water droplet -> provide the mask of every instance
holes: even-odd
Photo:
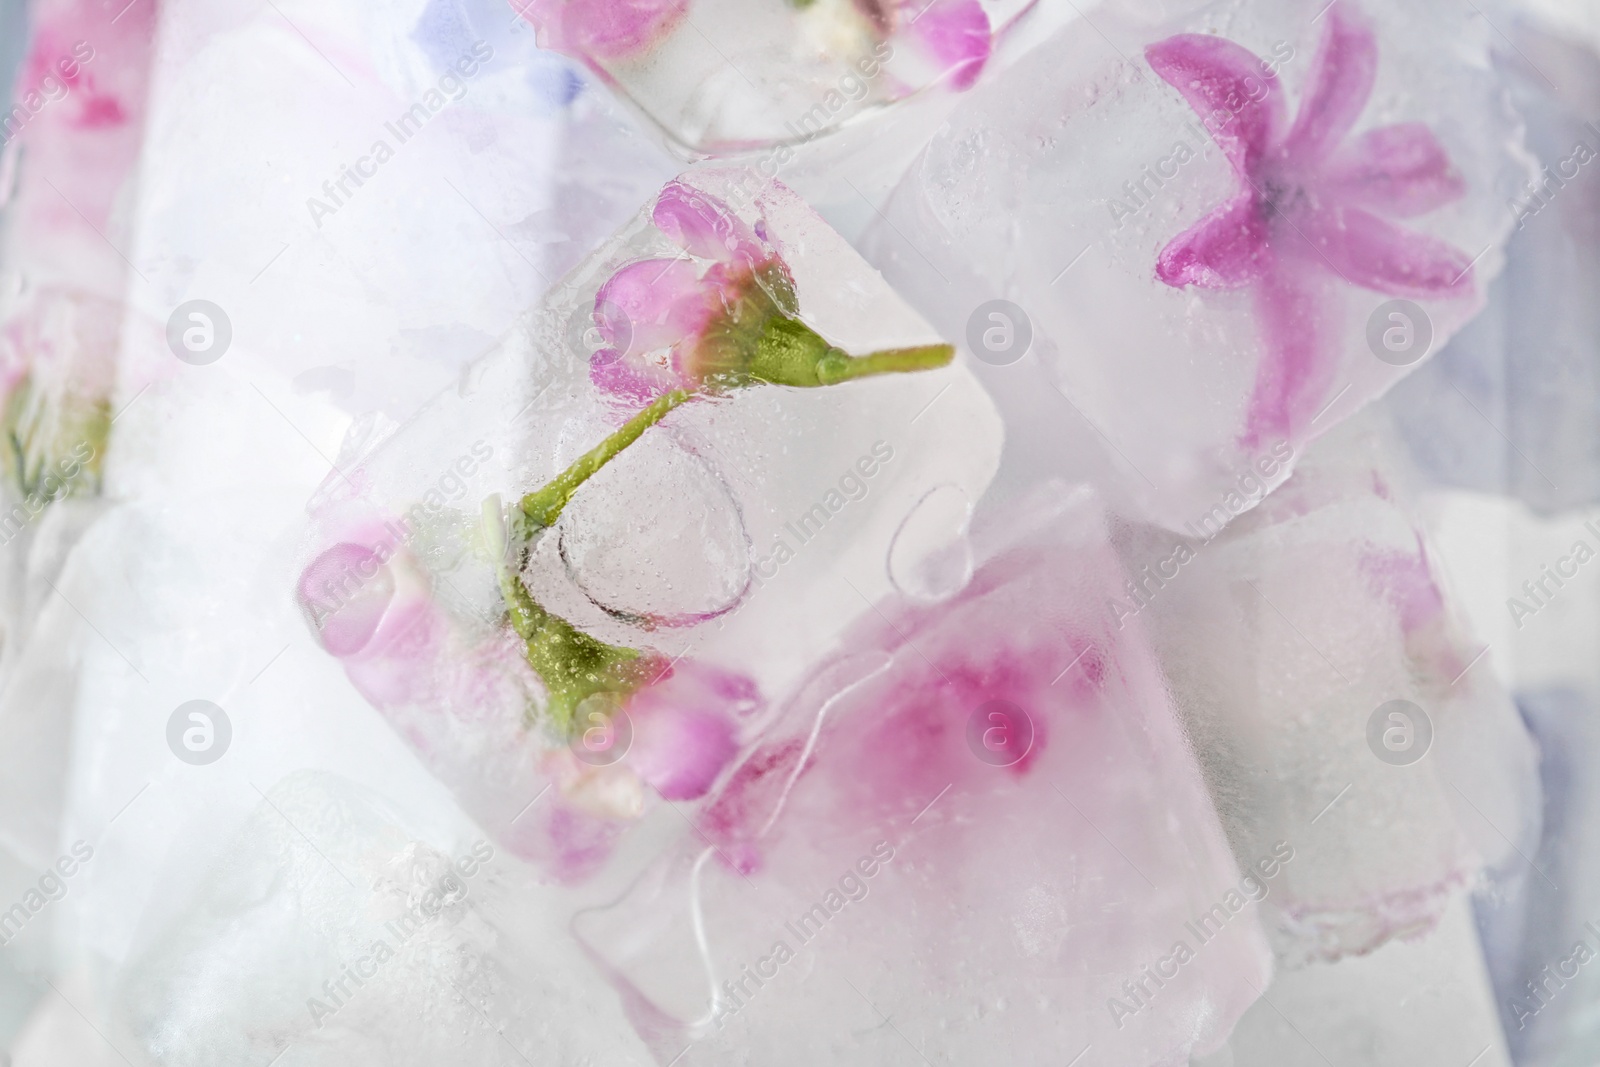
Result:
[[[570,579],[593,603],[611,614],[651,628],[694,625],[733,609],[750,589],[753,577],[749,536],[736,498],[705,459],[677,445],[666,434],[645,436],[597,474],[567,509],[560,524],[559,550]]]
[[[893,586],[906,597],[923,602],[936,602],[954,595],[967,585],[973,573],[973,555],[967,535],[973,508],[965,492],[955,485],[946,484],[933,488],[919,500],[897,529],[888,552],[888,573]]]

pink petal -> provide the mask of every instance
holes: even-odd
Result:
[[[678,375],[668,369],[642,365],[624,358],[622,354],[613,349],[604,349],[592,354],[589,375],[592,384],[602,392],[614,398],[639,406],[646,405],[681,383]]]
[[[541,47],[588,60],[620,59],[645,50],[672,30],[687,12],[690,0],[532,0],[531,4],[520,2],[512,4],[536,29],[536,40]]]
[[[901,11],[910,11],[911,16],[903,32],[947,74],[953,89],[963,91],[971,87],[982,72],[992,48],[992,33],[988,16],[979,0],[936,0],[924,7],[923,0],[911,0],[901,4]]]
[[[1306,257],[1295,255],[1275,257],[1253,294],[1264,349],[1249,405],[1241,445],[1253,451],[1273,442],[1298,440],[1323,405],[1338,362],[1338,351],[1330,344],[1331,326],[1328,316],[1332,294],[1323,269]]]
[[[695,263],[687,258],[638,260],[621,268],[599,288],[595,300],[595,322],[604,341],[633,358],[676,344],[703,331],[713,309]]]
[[[720,199],[674,180],[666,186],[658,197],[652,215],[653,224],[667,237],[691,255],[726,262],[754,263],[764,257],[764,251],[754,231]]]
[[[632,720],[633,740],[627,755],[628,766],[667,800],[695,799],[706,793],[739,749],[734,715],[749,709],[755,699],[754,689],[746,679],[731,679],[719,670],[690,662],[680,662],[670,677],[640,690],[630,699],[626,710]]]
[[[377,638],[358,655],[345,660],[347,676],[359,692],[378,708],[425,704],[433,698],[439,687],[440,658],[447,636],[448,624],[437,606],[425,599],[410,600],[387,615]]]
[[[1405,123],[1367,131],[1338,153],[1318,191],[1350,204],[1366,207],[1390,216],[1403,218],[1424,214],[1461,198],[1465,193],[1465,183],[1432,131],[1422,123]]]
[[[1267,257],[1268,224],[1254,194],[1247,190],[1211,212],[1166,245],[1157,258],[1156,276],[1171,287],[1193,286],[1210,289],[1238,288],[1260,277]]]
[[[1215,36],[1184,34],[1169,38],[1147,47],[1145,55],[1153,70],[1181,93],[1217,141],[1234,167],[1249,178],[1283,122],[1283,101],[1276,76],[1261,59],[1234,42]]]
[[[1426,551],[1419,538],[1417,554],[1372,549],[1363,553],[1359,562],[1366,575],[1389,600],[1398,613],[1402,627],[1407,634],[1420,630],[1444,614],[1444,604],[1441,593],[1431,574]]]
[[[1327,21],[1296,118],[1281,150],[1291,165],[1314,164],[1326,158],[1352,128],[1369,99],[1376,74],[1378,57],[1376,40],[1368,22],[1348,0],[1338,0],[1323,16]]]
[[[297,597],[321,643],[330,654],[342,658],[360,651],[370,643],[395,593],[394,579],[382,557],[366,546],[345,542],[336,545],[320,554],[301,574],[297,587]]]
[[[1424,298],[1471,293],[1473,286],[1470,257],[1443,241],[1410,231],[1355,207],[1325,211],[1303,217],[1301,232],[1309,240],[1324,263],[1353,285],[1396,296]]]

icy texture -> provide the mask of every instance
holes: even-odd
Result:
[[[1506,269],[1489,289],[1486,309],[1425,368],[1394,393],[1388,402],[1421,468],[1447,485],[1512,494],[1542,512],[1582,506],[1600,499],[1600,312],[1591,296],[1600,282],[1600,134],[1600,57],[1592,47],[1543,31],[1525,20],[1513,26],[1514,43],[1497,50],[1496,61],[1505,76],[1540,173],[1507,196],[1504,209],[1516,225],[1506,250]]]
[[[1575,508],[1592,499],[1591,162],[1532,212],[1525,179],[1599,120],[1594,33],[1558,40],[1514,15],[1557,0],[1381,5],[1372,1],[599,0],[39,0],[21,74],[22,131],[0,152],[0,365],[7,501],[0,505],[0,920],[27,924],[0,952],[0,1058],[21,1067],[175,1064],[729,1064],[1383,1065],[1587,1067],[1596,1047],[1589,961],[1562,982],[1595,910],[1587,763],[1600,666],[1600,517]],[[1437,350],[1487,296],[1482,347],[1351,417],[1407,372],[1369,349],[1368,313],[1398,295],[1425,305]],[[1369,715],[1395,697],[1424,705],[1436,733],[1422,762],[1393,767],[1369,746]],[[1441,491],[1401,508],[1399,464],[1350,430],[1374,413],[1399,421],[1433,481],[1509,495]],[[180,363],[165,335],[175,308],[212,300],[232,319],[232,346],[212,365]],[[201,698],[227,710],[231,741],[213,764],[191,763],[165,733],[175,708]],[[1009,367],[977,343],[996,297],[1032,318],[1033,350]],[[567,498],[557,478],[623,427],[640,431]],[[679,151],[742,150],[683,182],[631,99]],[[95,850],[57,899],[40,874],[79,840]],[[435,887],[440,909],[407,938],[388,928]],[[83,41],[95,51],[62,92],[43,78]],[[846,243],[860,244],[906,288],[904,301]],[[617,764],[584,746],[628,727]],[[1540,746],[1535,755],[1502,690],[1517,692]],[[30,491],[49,508],[6,524]]]
[[[615,278],[652,256],[687,267],[683,233],[658,230],[651,206],[581,267],[452,390],[379,446],[355,438],[313,508],[316,525],[300,590],[327,648],[343,656],[349,676],[481,821],[519,853],[538,857],[563,877],[582,877],[602,862],[619,832],[653,800],[632,759],[599,769],[569,754],[556,712],[506,624],[496,545],[506,534],[481,506],[494,494],[509,504],[538,489],[622,423],[646,398],[612,389],[609,375],[682,331],[630,347],[625,338],[663,330],[620,296],[618,302],[641,317],[631,326],[607,324]],[[755,383],[709,392],[675,410],[580,488],[559,520],[538,538],[523,579],[539,604],[583,633],[614,646],[650,650],[641,676],[661,682],[671,708],[709,695],[744,742],[754,735],[764,699],[783,692],[838,636],[845,621],[890,588],[884,562],[897,529],[919,501],[939,486],[976,501],[998,463],[999,428],[988,400],[966,372],[948,367],[803,389]],[[741,172],[702,172],[686,181],[743,206],[739,228],[781,257],[801,319],[829,342],[853,356],[939,340],[803,203],[775,183],[739,197]],[[738,264],[713,264],[705,279],[738,274]],[[520,814],[553,783],[556,794]],[[337,559],[349,552],[349,589]]]
[[[1347,429],[1322,443],[1291,480],[1260,507],[1212,539],[1194,531],[1184,538],[1147,529],[1128,531],[1123,552],[1134,581],[1112,608],[1120,618],[1148,620],[1179,708],[1188,722],[1237,857],[1255,856],[1279,838],[1293,843],[1299,856],[1268,903],[1280,958],[1294,964],[1367,952],[1396,936],[1415,936],[1433,927],[1451,895],[1491,865],[1491,890],[1518,876],[1526,862],[1517,851],[1536,839],[1538,820],[1533,748],[1512,705],[1482,661],[1485,647],[1464,632],[1420,533],[1399,505],[1370,438]],[[1380,708],[1396,700],[1412,702],[1431,725],[1431,745],[1409,764],[1381,757],[1426,743],[1414,712],[1411,735],[1386,733],[1396,722],[1385,714],[1375,735],[1371,723]]]
[[[663,1064],[796,1063],[1065,1062],[1090,1045],[1108,1063],[1166,1066],[1217,1045],[1271,975],[1266,943],[1254,917],[1258,859],[1283,878],[1270,844],[1243,877],[1235,866],[1138,626],[1117,633],[1098,609],[1122,579],[1090,493],[1045,492],[978,537],[981,565],[966,590],[939,609],[892,597],[863,613],[842,654],[824,661],[767,737],[697,818],[702,838],[686,840],[613,905],[576,917],[574,927],[623,992],[635,1025]]]
[[[109,26],[103,8],[86,0],[48,0],[30,5],[30,36],[15,31],[23,21],[18,5],[5,5],[6,85],[0,156],[0,329],[0,731],[8,740],[0,750],[0,896],[9,910],[31,890],[59,856],[72,745],[73,708],[83,662],[67,638],[77,621],[54,590],[76,544],[102,512],[98,501],[130,267],[118,250],[130,239],[126,204],[133,198],[155,16],[147,9]],[[16,930],[16,911],[4,932],[8,945],[0,973],[0,1040],[8,1043],[20,1016],[40,993],[55,947],[51,919],[35,920],[27,909],[29,930]],[[11,81],[13,47],[22,54]]]
[[[1033,354],[1064,401],[1054,418],[1090,424],[1100,457],[1091,470],[1118,509],[1176,529],[1208,509],[1259,456],[1285,440],[1297,451],[1406,374],[1368,348],[1368,321],[1381,305],[1400,296],[1421,305],[1439,345],[1481,305],[1483,284],[1500,268],[1499,246],[1513,225],[1503,204],[1528,171],[1515,126],[1487,60],[1491,27],[1442,1],[1366,8],[1341,0],[1328,17],[1313,20],[1323,3],[1217,4],[1153,30],[1114,13],[1072,25],[966,100],[920,158],[865,241],[869,257],[951,337],[982,336],[987,300],[1009,299],[1031,323]]]
[[[1409,1067],[1420,1064],[1470,1064],[1474,1067],[1511,1067],[1505,1039],[1494,1019],[1493,1000],[1466,900],[1461,895],[1452,899],[1433,935],[1416,942],[1391,941],[1370,955],[1305,969],[1281,971],[1258,1003],[1241,1019],[1224,1052],[1193,1061],[1192,1067],[1347,1067]]]
[[[681,152],[712,154],[804,140],[935,85],[961,92],[971,87],[986,68],[999,36],[1024,14],[1060,19],[1061,12],[1039,13],[1025,0],[584,0],[530,0],[516,8],[538,29],[540,45],[582,59],[655,121]]]
[[[31,564],[47,582],[62,558],[59,546],[34,548],[39,517],[62,499],[98,494],[109,427],[125,292],[135,272],[121,250],[132,237],[126,206],[135,194],[155,20],[153,5],[111,25],[101,7],[87,0],[46,0],[32,10],[32,36],[11,93],[16,106],[4,116],[5,151],[0,156],[0,201],[6,225],[0,252],[0,367],[0,539],[11,551],[0,583],[0,639],[6,656],[16,656],[44,591],[36,576],[31,589],[23,571]],[[57,525],[56,537],[86,521],[80,506],[78,517]]]
[[[584,974],[571,946],[516,940],[537,933],[486,841],[470,842],[448,855],[413,837],[374,795],[331,775],[303,773],[280,782],[262,800],[176,928],[162,931],[129,975],[124,995],[132,1027],[152,1056],[173,1067],[255,1067],[270,1062],[287,1067],[394,1067],[448,1063],[509,1065],[551,1060],[564,1064],[643,1064],[649,1061],[616,1016],[616,1004]]]
[[[406,0],[396,4],[348,5],[309,0],[189,1],[163,11],[164,46],[139,198],[139,244],[130,254],[147,280],[148,312],[163,322],[176,306],[195,297],[215,302],[233,321],[232,355],[261,359],[301,395],[325,397],[353,416],[378,411],[396,421],[406,418],[494,342],[538,298],[673,172],[672,162],[637,133],[621,127],[604,94],[565,59],[535,50],[530,30],[497,0]],[[147,372],[165,378],[186,370],[169,357]],[[250,152],[241,151],[240,129],[249,129]]]

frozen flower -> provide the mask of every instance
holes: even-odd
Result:
[[[123,309],[119,304],[76,290],[46,285],[13,312],[0,330],[0,428],[5,433],[0,462],[8,483],[22,498],[48,502],[67,496],[96,494],[110,430],[110,397],[114,384],[116,337]]]
[[[1283,94],[1271,66],[1231,40],[1187,33],[1158,42],[1145,51],[1150,65],[1202,116],[1242,183],[1237,194],[1168,243],[1158,256],[1155,275],[1169,286],[1214,289],[1251,288],[1266,351],[1250,406],[1244,443],[1287,437],[1321,407],[1337,355],[1329,340],[1330,277],[1377,292],[1416,298],[1461,296],[1472,292],[1471,258],[1457,248],[1388,221],[1426,214],[1463,196],[1466,187],[1429,128],[1413,122],[1378,128],[1351,139],[1348,135],[1367,104],[1377,72],[1378,48],[1371,28],[1347,0],[1341,0],[1326,11],[1324,33],[1294,122],[1287,121]]]
[[[831,922],[820,943],[840,967],[887,975],[882,961],[908,961],[930,1014],[958,1018],[978,976],[1031,1044],[1010,1046],[1006,1062],[1047,1063],[1055,1049],[1093,1044],[1107,1064],[1179,1064],[1218,1046],[1271,977],[1271,951],[1239,886],[1240,875],[1160,670],[1137,624],[1118,630],[1102,606],[1124,579],[1091,498],[1052,487],[977,533],[981,562],[967,588],[937,606],[893,597],[867,608],[836,656],[820,664],[692,819],[697,827],[615,902],[575,919],[574,930],[630,1001],[634,1023],[657,1040],[663,1062],[692,1040],[717,1062],[738,1062],[762,1031],[742,1012],[753,990],[736,986],[743,964],[772,951],[775,936],[798,948]],[[948,1063],[991,1063],[995,1029],[978,1019],[942,1034]],[[800,1027],[784,1037],[790,1063],[836,1062],[837,1035],[824,1027]],[[1173,953],[1181,936],[1183,967],[1163,965],[1159,1009],[1148,1012],[1126,977]],[[1219,898],[1235,917],[1191,957],[1186,922]],[[684,974],[713,978],[679,994]],[[748,902],[788,902],[788,914]],[[846,1062],[881,1062],[869,1049]],[[861,906],[859,924],[841,914]]]
[[[761,383],[814,388],[877,374],[933,369],[951,362],[954,348],[944,344],[887,350],[853,358],[833,346],[800,319],[794,283],[786,264],[758,226],[750,226],[719,199],[674,180],[662,190],[651,216],[656,228],[684,252],[679,257],[638,260],[617,270],[596,293],[594,319],[606,346],[591,357],[591,381],[612,396],[639,404],[678,390],[712,392]]]
[[[693,799],[705,793],[737,750],[735,714],[753,707],[759,699],[750,680],[689,661],[670,662],[656,652],[605,643],[539,605],[521,577],[535,543],[557,519],[579,485],[688,396],[680,391],[659,398],[541,489],[524,496],[506,524],[498,499],[485,502],[485,525],[493,554],[500,559],[499,580],[511,629],[522,642],[526,661],[547,691],[542,716],[545,731],[568,744],[571,753],[556,757],[558,776],[590,812],[625,818],[642,806],[642,782],[668,800]],[[614,762],[607,757],[614,746],[624,753]]]
[[[658,653],[605,644],[538,606],[517,577],[501,575],[515,606],[511,617],[522,657],[543,685],[543,701],[532,721],[554,745],[543,762],[577,809],[604,818],[629,818],[643,811],[645,785],[669,800],[691,800],[705,793],[738,748],[736,716],[756,706],[760,700],[750,680],[688,659],[672,663]],[[295,598],[322,647],[341,661],[354,686],[377,707],[439,706],[470,699],[505,699],[508,693],[493,680],[506,673],[477,650],[436,600],[430,575],[405,546],[406,527],[393,521],[347,529],[345,538],[318,554],[299,575]]]
[[[377,707],[427,701],[435,697],[436,661],[445,654],[449,625],[444,613],[434,602],[429,575],[402,545],[403,528],[392,523],[348,531],[347,538],[320,553],[302,572],[296,586],[296,600],[322,647],[342,662],[353,685]]]
[[[949,78],[950,86],[958,91],[970,88],[981,73],[991,52],[992,36],[988,16],[979,0],[897,0],[892,3],[879,0],[856,0],[857,6],[879,27],[886,40],[904,42]]]
[[[675,28],[687,12],[690,0],[533,0],[514,5],[522,16],[535,26],[537,43],[542,47],[584,60],[610,60],[630,58],[646,51]]]
[[[902,47],[930,70],[933,78],[948,78],[950,86],[959,91],[970,88],[984,69],[992,48],[992,33],[988,15],[980,0],[820,0],[789,0],[796,9],[837,17],[838,11],[848,11],[847,22],[868,27],[865,36],[888,45],[892,49]],[[835,35],[847,40],[857,35],[847,31]]]

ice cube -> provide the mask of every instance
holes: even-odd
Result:
[[[885,560],[902,524],[930,492],[976,502],[997,466],[1001,431],[987,397],[968,373],[945,366],[950,350],[805,204],[778,183],[751,183],[746,171],[702,171],[673,183],[448,392],[369,454],[351,458],[313,504],[315,524],[299,595],[324,645],[475,816],[521,854],[540,857],[564,877],[581,878],[603,862],[618,834],[661,796],[684,801],[703,794],[737,746],[753,738],[764,698],[785,692],[865,604],[891,590]],[[552,512],[529,497],[599,444],[667,412]],[[605,725],[635,689],[641,702],[624,706],[635,744]],[[508,626],[506,592],[515,576],[529,601]],[[937,536],[899,563],[912,568],[944,544]],[[579,649],[590,666],[568,672],[568,648]],[[605,752],[572,750],[593,738]]]
[[[675,169],[662,152],[618,125],[569,61],[533,49],[532,35],[505,5],[429,3],[348,7],[315,1],[253,2],[218,11],[209,5],[182,5],[163,12],[164,49],[138,198],[139,242],[129,253],[147,281],[142,306],[160,322],[194,298],[213,302],[232,323],[231,361],[247,351],[292,381],[297,393],[326,395],[353,416],[376,410],[403,420],[490,347],[522,312]],[[186,370],[170,355],[144,372],[165,377]],[[251,129],[252,152],[238,152],[240,128]]]
[[[1317,445],[1288,483],[1224,532],[1191,528],[1183,537],[1147,528],[1128,530],[1121,547],[1133,580],[1112,608],[1120,619],[1148,621],[1240,862],[1282,839],[1295,845],[1296,858],[1268,901],[1279,957],[1295,964],[1368,952],[1395,936],[1413,936],[1434,926],[1453,893],[1475,882],[1487,862],[1491,881],[1517,878],[1526,867],[1523,850],[1537,835],[1538,807],[1533,748],[1508,698],[1483,662],[1487,649],[1466,632],[1421,533],[1400,504],[1375,439],[1355,423]]]
[[[99,6],[84,0],[49,0],[32,6],[32,36],[11,91],[13,105],[4,118],[5,152],[0,158],[0,205],[7,223],[0,244],[0,431],[6,441],[0,466],[0,538],[12,552],[0,584],[0,638],[8,658],[18,653],[45,588],[27,572],[37,562],[48,582],[93,509],[75,506],[72,518],[57,523],[34,558],[41,515],[65,499],[97,496],[110,426],[126,291],[134,272],[122,249],[131,247],[130,191],[135,188],[150,76],[155,17],[149,9],[109,23]]]
[[[782,719],[696,818],[702,837],[683,840],[616,903],[576,916],[574,928],[622,991],[633,1022],[661,1062],[883,1064],[1069,1061],[1092,1047],[1093,1062],[1166,1065],[1217,1046],[1271,976],[1268,949],[1248,897],[1265,873],[1237,869],[1139,626],[1118,631],[1101,609],[1123,580],[1092,493],[1046,488],[973,535],[980,564],[967,589],[937,607],[893,596],[875,604],[790,704]],[[1269,849],[1263,870],[1281,870]]]
[[[930,3],[866,0],[534,0],[518,9],[537,30],[540,44],[585,62],[659,125],[676,150],[692,157],[790,143],[817,136],[928,88],[944,87],[961,92],[975,84],[1004,33],[1027,15],[1037,22],[1059,13],[1037,12],[1024,0],[934,0]]]
[[[646,1064],[647,1058],[618,1015],[618,1008],[563,935],[544,927],[546,899],[517,894],[515,877],[487,840],[469,841],[448,854],[415,837],[392,806],[368,791],[326,773],[301,772],[271,788],[174,928],[159,932],[125,977],[120,994],[130,1025],[153,1057],[174,1067],[258,1067],[271,1061],[289,1067],[468,1063],[508,1065],[532,1062]]]
[[[1217,3],[1152,29],[1112,10],[1069,26],[963,102],[907,175],[864,243],[867,256],[948,335],[964,338],[969,355],[991,365],[1037,359],[1045,373],[996,366],[985,378],[1038,383],[1059,397],[1006,396],[1019,420],[1068,422],[1098,453],[1088,462],[1063,450],[1062,466],[1105,485],[1117,510],[1176,529],[1203,512],[1258,460],[1282,444],[1295,451],[1391,386],[1421,354],[1424,333],[1440,344],[1478,309],[1512,223],[1504,199],[1527,173],[1514,118],[1500,105],[1503,88],[1487,62],[1491,27],[1443,1],[1404,6],[1308,3]]]
[[[1329,1062],[1345,1067],[1405,1067],[1412,1064],[1471,1064],[1475,1067],[1508,1067],[1513,1062],[1493,1011],[1493,1000],[1466,897],[1453,896],[1436,929],[1418,941],[1391,941],[1370,954],[1303,969],[1280,971],[1263,996],[1240,1021],[1223,1052],[1193,1061],[1193,1067],[1325,1067]]]

